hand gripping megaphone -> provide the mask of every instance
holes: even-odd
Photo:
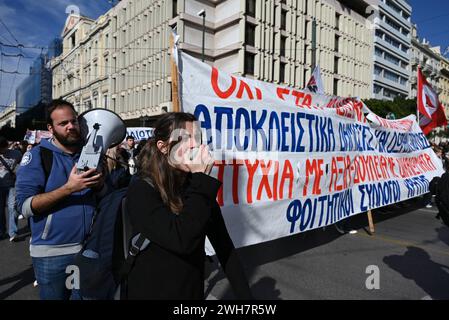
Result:
[[[84,138],[85,144],[82,150],[77,166],[77,172],[79,173],[94,168],[101,172],[101,158],[109,148],[116,146],[122,142],[126,136],[126,126],[122,119],[115,113],[109,110],[97,108],[85,112],[80,115],[78,120],[80,125],[81,136]]]

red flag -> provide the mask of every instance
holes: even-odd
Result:
[[[436,93],[423,75],[420,68],[418,68],[418,83],[417,102],[419,114],[419,124],[424,134],[428,134],[435,128],[441,126],[447,126],[447,120],[444,111],[444,106],[440,103],[437,92]]]

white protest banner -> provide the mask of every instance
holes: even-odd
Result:
[[[151,138],[152,137],[154,128],[144,127],[130,127],[126,129],[127,131],[127,135],[125,136],[130,136],[134,137],[135,140],[141,140],[145,139],[147,140]]]
[[[183,111],[193,113],[197,118],[201,127],[204,142],[212,149],[216,160],[212,174],[223,183],[217,199],[221,207],[226,224],[236,247],[246,246],[271,240],[329,225],[353,215],[415,197],[428,192],[430,180],[443,173],[442,165],[418,125],[414,115],[398,120],[386,120],[375,115],[358,99],[327,96],[230,75],[181,53],[180,71],[182,76],[181,98]]]

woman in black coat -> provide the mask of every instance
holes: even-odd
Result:
[[[226,274],[237,298],[246,299],[252,298],[248,283],[235,249],[227,231],[216,197],[221,183],[209,175],[213,162],[207,147],[196,142],[194,138],[198,129],[194,123],[195,119],[193,115],[184,113],[169,113],[162,116],[156,124],[153,137],[145,146],[140,155],[139,178],[134,181],[129,188],[127,196],[127,209],[134,234],[141,233],[151,241],[149,247],[138,255],[131,271],[128,276],[128,299],[204,299],[205,236],[209,239]]]

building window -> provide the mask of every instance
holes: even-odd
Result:
[[[245,32],[246,32],[245,36],[246,40],[246,44],[254,47],[255,45],[255,34],[256,26],[252,24],[248,23],[246,23],[246,28]]]
[[[76,35],[75,33],[70,37],[71,41],[71,49],[73,49],[76,45]]]
[[[385,88],[384,91],[384,96],[389,98],[393,98],[393,99],[397,97],[398,95],[397,93]]]
[[[248,16],[255,17],[256,15],[256,0],[247,0],[246,3],[246,13]]]
[[[244,65],[245,70],[245,74],[250,75],[254,75],[255,59],[255,54],[254,54],[247,52],[245,54],[245,67]]]
[[[281,61],[280,65],[280,69],[279,82],[281,83],[285,83],[285,75],[286,67],[286,63],[282,63]]]
[[[383,70],[383,69],[377,66],[375,66],[374,70],[374,74],[377,75],[381,75]]]
[[[281,30],[286,30],[287,18],[287,11],[285,10],[281,10],[281,27],[280,25]]]
[[[384,72],[384,77],[389,80],[397,83],[398,81],[399,83],[400,76],[390,71],[386,70]]]
[[[340,18],[341,14],[337,13],[336,12],[335,19],[335,30],[339,30],[340,20]]]
[[[395,57],[388,53],[385,53],[385,60],[386,60],[394,64],[399,66],[401,65],[401,61],[400,59]]]
[[[125,103],[125,98],[124,96],[120,96],[120,102],[119,107],[121,108],[120,111],[122,112],[126,110],[125,107],[126,106]]]
[[[339,73],[339,59],[338,57],[334,57],[334,73],[337,74]]]
[[[373,90],[374,94],[381,94],[382,88],[382,87],[378,85],[374,85],[374,86]]]
[[[104,68],[103,76],[109,75],[110,74],[109,65],[109,60],[107,59],[105,59]]]
[[[387,35],[385,35],[385,39],[384,40],[388,43],[397,48],[401,48],[401,46],[400,42],[397,41],[391,37]]]
[[[402,12],[402,16],[405,20],[410,21],[410,15],[408,13]]]
[[[177,0],[172,0],[172,17],[176,17],[178,15],[177,10]]]
[[[380,49],[376,47],[375,50],[375,55],[381,57],[383,57],[383,51]]]
[[[376,29],[375,34],[376,37],[383,39],[383,34],[384,36],[383,32],[382,32],[378,29]]]
[[[284,56],[285,57],[286,42],[287,38],[288,37],[282,36],[281,35],[280,50],[280,56]]]
[[[304,50],[303,63],[307,64],[307,57],[308,45],[305,45],[304,48]]]
[[[338,79],[334,79],[333,84],[333,94],[334,96],[338,96],[338,85],[339,81]]]
[[[385,22],[394,29],[398,31],[401,31],[401,27],[396,23],[389,18],[387,17],[385,17]]]
[[[106,110],[108,107],[108,97],[105,93],[104,98],[104,106],[103,106]]]
[[[307,76],[307,71],[308,70],[304,69],[303,74],[303,84],[299,86],[304,87],[306,86]]]
[[[335,36],[335,44],[334,48],[335,52],[339,52],[339,42],[340,36],[336,35]]]
[[[305,22],[304,33],[304,38],[307,39],[308,39],[308,31],[309,21],[306,20]]]
[[[391,1],[390,0],[386,0],[385,2],[387,5],[389,7],[399,14],[403,13],[402,12],[402,10]]]

